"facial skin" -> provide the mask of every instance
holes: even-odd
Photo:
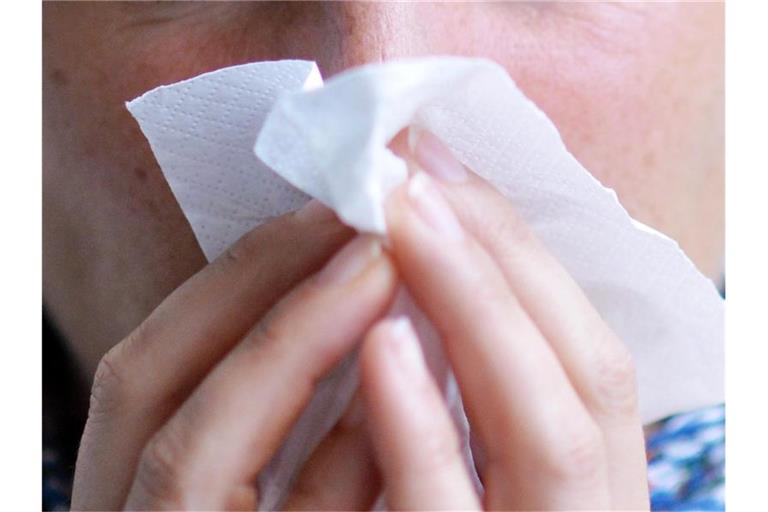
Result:
[[[704,273],[717,280],[721,272],[723,252],[723,8],[722,4],[379,4],[323,3],[311,4],[45,3],[43,17],[44,255],[43,290],[46,307],[72,347],[84,371],[90,376],[102,354],[141,322],[163,298],[206,263],[202,254],[135,121],[129,115],[123,103],[152,88],[225,66],[254,61],[293,58],[316,60],[325,78],[358,64],[409,56],[445,54],[488,57],[504,65],[521,89],[551,117],[572,153],[605,185],[614,188],[631,215],[674,238]]]

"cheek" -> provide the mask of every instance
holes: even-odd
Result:
[[[681,239],[688,201],[696,201],[690,190],[721,161],[716,153],[723,150],[718,137],[723,121],[717,117],[722,101],[722,66],[717,54],[722,54],[722,38],[717,35],[719,8],[671,5],[636,6],[619,8],[605,4],[589,5],[570,12],[548,11],[546,21],[519,28],[517,47],[495,51],[495,59],[505,63],[518,84],[553,120],[570,150],[604,184],[616,190],[623,203],[635,217]]]
[[[505,3],[488,17],[489,9],[452,30],[473,33],[472,46],[452,46],[455,53],[490,57],[504,64],[523,91],[552,119],[572,153],[597,179],[614,190],[632,216],[674,238],[706,274],[713,276],[720,271],[723,235],[723,6],[715,4],[556,4],[524,9],[520,3],[513,12]]]
[[[96,8],[90,16],[84,15],[82,20],[67,20],[84,35],[67,39],[67,44],[47,46],[50,65],[46,67],[47,79],[44,89],[46,142],[47,160],[53,163],[46,171],[48,178],[59,181],[80,180],[92,198],[117,215],[146,216],[153,218],[175,218],[172,212],[177,208],[144,137],[125,107],[125,102],[154,87],[179,80],[210,69],[210,60],[195,58],[188,49],[184,50],[182,39],[167,31],[138,32],[134,31],[90,32],[82,25],[105,23]],[[87,66],[82,56],[87,54]]]

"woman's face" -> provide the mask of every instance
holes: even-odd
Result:
[[[721,4],[496,3],[490,4],[252,3],[45,3],[43,24],[44,244],[44,297],[47,308],[88,371],[102,353],[136,326],[165,296],[206,262],[138,127],[123,103],[152,88],[225,66],[254,61],[293,58],[316,60],[325,78],[355,65],[407,56],[444,54],[490,57],[505,66],[522,90],[546,112],[558,127],[569,149],[604,185],[614,188],[631,215],[676,239],[703,272],[716,279],[721,270],[723,250],[723,8]]]

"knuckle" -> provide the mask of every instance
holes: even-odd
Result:
[[[96,370],[90,396],[89,419],[93,419],[112,414],[126,403],[130,393],[128,386],[129,381],[122,360],[122,347],[120,343],[108,351],[101,359]]]
[[[419,475],[431,475],[455,466],[463,460],[460,444],[455,432],[442,430],[435,425],[430,425],[415,433],[417,437],[417,443],[420,447],[418,456],[412,462],[411,471],[415,471]]]
[[[537,239],[529,227],[517,213],[508,215],[498,216],[499,218],[493,221],[495,224],[493,232],[498,233],[504,233],[505,238],[510,242],[512,246],[522,247],[537,244]]]
[[[632,355],[628,349],[618,340],[612,340],[597,358],[597,372],[595,384],[595,399],[600,413],[623,416],[634,414],[638,405],[636,371]]]
[[[225,261],[231,265],[240,266],[244,265],[251,261],[258,254],[261,247],[261,237],[257,236],[256,232],[252,231],[246,234],[235,243],[229,246],[224,252],[222,256]]]
[[[454,436],[439,435],[425,436],[421,439],[422,447],[422,455],[414,468],[421,474],[430,474],[444,470],[454,465],[461,455],[458,443]]]
[[[153,336],[153,323],[151,317],[142,323],[122,341],[113,347],[102,357],[97,366],[91,389],[89,409],[89,417],[97,418],[111,415],[124,408],[131,403],[140,403],[142,379],[136,377],[138,370],[131,354],[138,354],[142,347],[147,345]]]
[[[594,422],[588,420],[581,422],[573,422],[570,427],[566,422],[557,441],[550,443],[550,451],[549,456],[545,458],[545,468],[550,476],[563,481],[580,480],[592,480],[597,476],[604,462],[604,446],[601,431]]]
[[[263,350],[274,350],[280,348],[285,341],[286,335],[285,328],[281,320],[282,312],[282,306],[278,305],[265,315],[250,334],[245,338],[244,348],[253,353],[261,354]]]
[[[161,431],[150,440],[142,453],[137,470],[135,484],[141,494],[154,504],[169,503],[181,504],[183,500],[182,468],[183,456],[180,446],[167,432]]]
[[[503,234],[504,240],[508,240],[512,247],[527,243],[534,240],[532,231],[524,221],[516,208],[512,207],[508,201],[503,200],[504,215],[489,216],[487,212],[488,204],[463,203],[468,215],[468,219],[472,224],[482,227],[481,233]],[[479,186],[482,190],[477,191],[483,195],[492,194],[494,202],[498,201],[497,192],[487,183],[478,182],[469,186]],[[459,199],[463,202],[467,200],[464,198]],[[494,206],[498,206],[497,202]]]
[[[255,353],[260,353],[264,350],[274,351],[274,356],[286,355],[281,352],[293,350],[293,340],[297,338],[296,323],[293,319],[297,304],[310,302],[318,292],[312,286],[300,286],[276,304],[261,319],[251,332],[246,337],[244,341],[244,347]]]
[[[272,365],[287,363],[292,360],[296,360],[297,355],[301,353],[294,342],[298,340],[296,334],[292,332],[291,322],[283,318],[283,307],[278,305],[263,318],[243,340],[240,347],[242,354],[254,364],[267,362]],[[314,373],[310,372],[316,365],[304,367],[304,372],[295,376],[292,385],[297,390],[306,386],[313,387],[322,375],[315,379]],[[313,347],[306,346],[301,350],[307,350],[312,348],[315,362],[322,355]]]
[[[239,266],[253,265],[253,263],[264,251],[267,246],[266,242],[285,239],[286,237],[290,240],[296,228],[291,224],[295,224],[292,214],[286,214],[267,221],[267,222],[252,229],[246,233],[233,244],[228,247],[221,256],[226,262]]]
[[[269,361],[269,364],[283,364],[292,366],[303,360],[301,371],[294,374],[291,386],[296,393],[303,396],[311,394],[316,387],[326,376],[324,369],[328,366],[323,362],[332,360],[333,353],[329,355],[330,351],[323,343],[317,342],[322,337],[300,338],[290,332],[290,327],[280,322],[266,319],[257,326],[253,336],[249,336],[244,347],[253,360]],[[300,355],[304,350],[312,350],[312,359],[308,361]],[[298,347],[298,341],[306,342],[303,347]]]

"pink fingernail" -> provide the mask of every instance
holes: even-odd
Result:
[[[426,174],[420,172],[412,177],[408,185],[408,197],[421,218],[438,233],[451,239],[458,240],[463,237],[463,230],[451,208],[436,186]]]
[[[466,169],[454,156],[451,152],[436,136],[429,132],[424,131],[419,133],[414,152],[417,163],[428,173],[434,177],[448,182],[459,183],[466,181],[468,174]]]
[[[317,278],[317,283],[321,285],[339,285],[347,283],[363,273],[382,252],[378,238],[367,235],[363,235],[356,238],[345,246],[340,252],[336,254],[320,273]]]

